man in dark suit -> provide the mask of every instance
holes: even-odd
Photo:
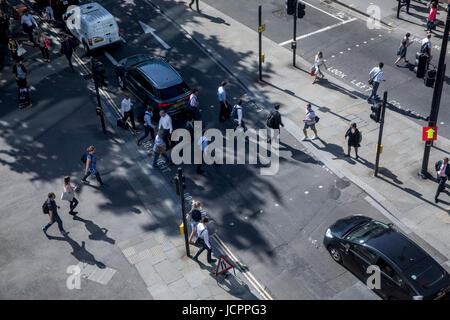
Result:
[[[438,203],[438,197],[440,193],[441,192],[445,190],[445,184],[450,174],[450,166],[448,165],[449,159],[450,158],[446,157],[441,160],[437,161],[435,165],[435,169],[437,173],[438,187],[435,197],[435,203]]]

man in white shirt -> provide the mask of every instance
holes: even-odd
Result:
[[[203,130],[202,135],[199,139],[197,143],[201,150],[202,161],[203,163],[203,159],[204,153],[207,149],[208,144],[208,140],[205,136],[205,130]],[[202,163],[201,165],[201,163],[197,165],[197,170],[195,171],[199,174],[205,173],[204,172],[201,168]]]
[[[218,89],[218,93],[217,91],[219,103],[220,105],[219,122],[222,122],[229,118],[229,112],[230,114],[229,106],[226,99],[226,91],[225,89],[227,85],[227,81],[223,81]]]
[[[303,132],[304,134],[302,141],[304,141],[308,139],[307,132],[307,128],[311,128],[315,134],[312,138],[312,140],[316,139],[318,138],[317,133],[317,131],[315,125],[316,122],[315,117],[316,117],[315,113],[312,109],[311,104],[308,103],[307,106],[305,113],[306,113],[305,119],[303,120],[304,124]]]
[[[428,56],[427,61],[427,68],[428,70],[428,66],[432,58],[431,51],[432,46],[431,41],[431,32],[427,32],[427,36],[421,42],[421,47],[420,52],[427,55]]]
[[[133,109],[132,108],[133,104],[131,101],[130,96],[128,92],[124,93],[124,98],[121,103],[121,107],[122,119],[125,123],[129,117],[134,131],[136,131],[136,127],[135,125]]]
[[[208,263],[212,263],[217,261],[216,259],[212,259],[211,254],[212,256],[212,247],[209,240],[209,235],[207,226],[209,223],[209,219],[206,217],[204,217],[201,222],[197,225],[197,244],[201,246],[201,247],[193,258],[194,260],[198,261],[198,257],[206,248],[207,252],[207,259]]]
[[[372,102],[372,98],[377,99],[378,98],[377,91],[379,87],[380,82],[382,81],[386,81],[384,78],[384,73],[382,70],[384,63],[380,62],[378,67],[374,67],[370,72],[369,75],[369,79],[373,80],[372,81],[372,92],[370,96],[369,96],[367,100],[370,104]]]
[[[165,111],[161,110],[160,113],[160,118],[159,122],[158,129],[162,129],[164,133],[164,137],[163,138],[167,149],[170,149],[171,145],[170,140],[169,138],[173,131],[172,120],[171,118]]]
[[[33,36],[33,26],[36,26],[34,27],[39,28],[37,23],[33,16],[30,14],[29,14],[28,10],[25,10],[24,13],[21,18],[21,23],[26,34],[27,33],[29,37],[29,39],[30,41],[35,44],[35,42]]]
[[[437,173],[438,187],[435,197],[435,203],[438,203],[438,197],[440,193],[441,192],[445,190],[445,185],[447,180],[450,173],[450,166],[448,165],[449,159],[450,158],[446,157],[441,160],[437,162],[436,161],[435,168]]]
[[[195,121],[196,120],[200,120],[199,104],[198,99],[199,90],[196,88],[195,88],[190,96],[189,101],[189,109]]]
[[[240,127],[244,129],[245,132],[247,129],[243,120],[243,113],[242,100],[239,100],[238,102],[233,108],[236,110],[238,127]]]

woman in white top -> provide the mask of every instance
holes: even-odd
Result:
[[[319,74],[322,79],[324,78],[324,76],[321,70],[321,66],[323,65],[326,70],[328,69],[323,58],[323,54],[322,51],[319,51],[315,57],[315,78],[313,82],[312,82],[313,84],[317,81],[319,80]]]
[[[74,196],[74,194],[77,189],[77,187],[70,184],[70,178],[71,177],[67,176],[64,179],[64,192],[62,196],[62,200],[66,200],[70,202],[70,209],[69,214],[73,215],[77,213],[73,211],[76,206],[78,205],[78,201]]]

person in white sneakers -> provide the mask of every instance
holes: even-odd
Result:
[[[304,135],[302,141],[304,141],[308,139],[307,132],[307,128],[311,128],[315,134],[312,138],[312,140],[313,140],[319,137],[318,136],[317,131],[315,127],[316,121],[316,116],[314,112],[311,107],[311,104],[308,103],[306,109],[306,116],[304,120],[303,119],[304,125],[303,131]]]

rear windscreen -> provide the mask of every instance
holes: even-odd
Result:
[[[184,94],[189,91],[189,88],[184,81],[181,83],[176,85],[165,89],[161,89],[160,92],[160,99],[163,100],[168,100],[179,96]]]

